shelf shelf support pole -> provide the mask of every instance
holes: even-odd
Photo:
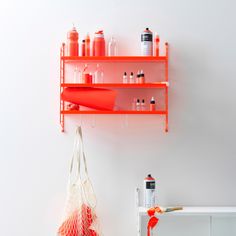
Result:
[[[64,87],[62,87],[62,83],[63,85],[65,81],[65,63],[63,59],[62,61],[62,56],[66,55],[65,54],[65,43],[63,43],[60,51],[60,118],[61,132],[64,132],[64,114],[62,114],[62,110],[63,112],[65,107],[65,102],[61,100],[61,95],[64,89]]]
[[[165,108],[166,112],[165,119],[165,132],[168,132],[168,122],[169,116],[168,112],[169,114],[168,101],[168,86],[166,86],[165,91]],[[166,49],[166,53],[165,70],[165,80],[168,84],[169,80],[169,72],[168,74],[169,67],[168,63],[169,59],[168,61],[169,55],[169,45],[166,41],[165,45]]]

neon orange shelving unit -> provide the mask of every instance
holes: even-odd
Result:
[[[165,116],[165,132],[168,132],[168,89],[169,85],[168,74],[168,43],[165,43],[166,52],[164,56],[128,56],[116,56],[92,57],[94,56],[86,57],[77,57],[65,56],[65,44],[63,43],[61,48],[60,55],[60,95],[65,87],[76,87],[80,88],[82,87],[105,88],[118,88],[122,89],[131,88],[148,88],[165,89],[165,110],[147,111],[142,111],[120,110],[105,111],[101,110],[66,110],[65,106],[65,102],[60,98],[60,119],[61,131],[64,132],[64,128],[65,124],[64,120],[66,115],[77,114],[119,114],[142,115],[161,115]],[[70,63],[72,62],[109,62],[113,63],[126,62],[137,62],[157,63],[161,62],[165,63],[165,80],[161,82],[140,84],[134,84],[112,83],[93,84],[71,83],[65,83],[65,67],[66,63]]]

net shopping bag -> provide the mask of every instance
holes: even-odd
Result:
[[[101,236],[98,220],[95,209],[96,207],[96,197],[90,179],[89,179],[84,149],[81,126],[76,129],[76,135],[74,145],[74,149],[70,167],[70,171],[65,212],[62,223],[58,230],[58,236]],[[81,167],[82,161],[84,168],[84,178],[82,178],[82,174]]]

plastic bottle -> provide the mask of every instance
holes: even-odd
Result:
[[[75,27],[73,27],[72,30],[67,33],[67,55],[70,56],[78,56],[79,54],[79,45],[78,43],[79,35]]]
[[[145,101],[146,100],[142,99],[141,106],[141,111],[145,111],[146,110],[146,106]]]
[[[81,49],[81,56],[85,56],[85,40],[82,40]]]
[[[114,37],[111,37],[111,38],[108,45],[108,56],[117,56],[117,48],[116,41]]]
[[[141,100],[137,99],[136,104],[136,111],[140,111],[140,101]]]
[[[153,33],[148,29],[150,28],[147,28],[142,32],[141,37],[141,55],[144,56],[153,56]]]
[[[90,56],[90,37],[88,32],[85,39],[85,56]]]
[[[155,111],[156,110],[156,106],[154,97],[152,97],[150,103],[150,111]]]
[[[104,83],[104,73],[102,69],[98,63],[97,66],[96,70],[94,74],[94,83]]]
[[[132,71],[130,75],[130,79],[129,83],[133,84],[134,82],[134,75]]]
[[[99,30],[101,31],[96,32],[94,37],[93,44],[93,56],[105,56],[105,41],[104,37],[103,30]]]
[[[156,32],[155,35],[155,56],[157,56],[158,58],[159,54],[159,43],[160,41],[159,36]]]
[[[123,79],[123,83],[126,84],[128,83],[127,73],[125,72],[124,71]]]
[[[79,77],[78,72],[78,68],[76,65],[74,69],[73,79],[73,83],[78,83],[79,82],[78,79],[78,75]]]
[[[155,180],[151,175],[150,173],[144,180],[144,205],[146,208],[150,208],[155,206]]]

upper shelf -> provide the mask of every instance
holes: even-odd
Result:
[[[93,61],[112,62],[155,62],[160,61],[164,62],[168,60],[168,57],[166,56],[157,56],[159,57],[153,56],[103,56],[99,57],[95,56],[83,56],[85,57],[77,56],[62,56],[61,59],[68,62],[85,61]]]
[[[131,83],[123,84],[125,83],[108,83],[92,84],[74,83],[62,83],[61,86],[64,87],[102,87],[119,88],[165,88],[169,86],[169,83],[166,81],[163,82],[149,83],[138,84],[138,83],[129,84]]]

